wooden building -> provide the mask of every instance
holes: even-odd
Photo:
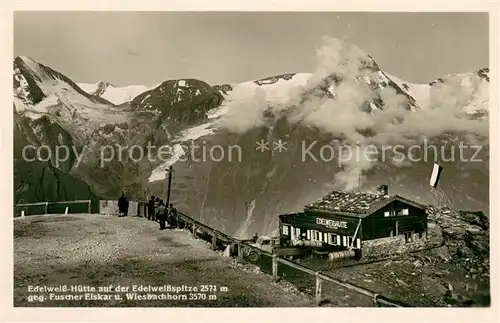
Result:
[[[361,241],[400,235],[405,235],[407,240],[424,238],[427,228],[427,215],[424,206],[400,196],[387,194],[387,185],[380,185],[376,194],[357,192],[353,193],[334,191],[312,204],[307,205],[303,212],[279,215],[280,235],[281,241],[295,242],[299,240],[304,241],[316,241],[327,247],[335,247],[335,249],[361,249]]]

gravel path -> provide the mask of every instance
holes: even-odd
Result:
[[[210,250],[206,242],[192,238],[189,232],[178,230],[159,231],[157,223],[136,217],[119,218],[115,216],[79,214],[69,215],[31,216],[14,220],[14,306],[151,306],[168,307],[173,306],[206,307],[295,307],[315,306],[312,297],[298,292],[287,283],[272,283],[269,277],[249,267],[238,264],[233,259],[221,257],[219,253]],[[75,291],[30,291],[28,286],[75,286],[96,288],[95,292]],[[142,291],[133,291],[133,285],[164,287],[175,286],[183,291],[175,292],[170,290]],[[129,287],[128,293],[115,291],[116,286]],[[98,297],[98,300],[89,300],[84,297]],[[72,300],[56,299],[70,296]],[[144,299],[132,299],[133,295]]]

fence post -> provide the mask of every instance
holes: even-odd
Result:
[[[45,203],[45,215],[49,214],[48,213],[48,204],[50,203],[46,202]]]
[[[237,251],[238,255],[237,255],[239,259],[243,259],[243,248],[241,242],[238,242],[237,245],[238,250]]]
[[[197,228],[196,224],[193,223],[192,226],[192,233],[194,238],[198,237],[197,236]]]
[[[274,282],[277,282],[278,280],[278,266],[277,255],[274,254],[272,260],[272,277]]]
[[[375,294],[372,299],[373,302],[375,306],[379,307],[380,306],[377,299],[378,295],[379,294]]]
[[[321,273],[317,272],[316,273],[316,292],[315,294],[316,298],[316,302],[318,305],[321,301],[322,287],[322,280],[319,275]]]
[[[217,231],[215,230],[213,230],[212,235],[212,248],[213,250],[217,250]]]
[[[88,203],[88,213],[91,214],[91,200],[89,200]]]

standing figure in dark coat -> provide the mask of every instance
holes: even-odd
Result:
[[[158,197],[155,198],[154,207],[154,212],[152,216],[152,220],[158,222],[157,213],[158,208],[159,206],[160,198]]]
[[[164,230],[166,228],[167,212],[168,212],[166,207],[162,199],[160,199],[159,204],[157,211],[157,218],[160,224],[160,230]]]
[[[148,220],[152,220],[154,216],[155,210],[155,197],[153,196],[152,195],[149,201],[148,200],[147,209],[147,218]]]
[[[118,201],[118,206],[120,215],[119,215],[120,217],[129,215],[128,214],[129,202],[127,198],[126,198],[124,194],[122,194]]]

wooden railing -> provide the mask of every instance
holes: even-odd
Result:
[[[177,222],[187,224],[196,238],[198,228],[204,230],[211,238],[212,248],[217,250],[217,244],[218,240],[223,240],[226,244],[231,243],[237,245],[237,257],[243,261],[245,250],[252,249],[256,250],[260,254],[272,258],[272,280],[277,281],[279,277],[278,267],[278,263],[286,265],[297,270],[315,277],[316,281],[315,292],[315,299],[318,304],[323,300],[323,282],[327,281],[347,289],[364,295],[371,298],[374,303],[378,306],[397,307],[409,307],[409,305],[398,301],[392,300],[369,290],[348,282],[337,279],[319,271],[315,271],[309,268],[277,256],[250,245],[247,241],[235,238],[223,233],[204,224],[196,220],[181,212],[178,212]]]
[[[48,202],[26,203],[16,204],[15,207],[19,207],[40,206],[45,206],[44,210],[44,214],[48,214],[48,209],[49,205],[58,204],[82,204],[87,203],[88,205],[88,211],[89,215],[91,213],[91,209],[92,201],[90,200],[74,200],[70,201],[66,201]],[[25,216],[23,212],[21,212],[21,216]]]

